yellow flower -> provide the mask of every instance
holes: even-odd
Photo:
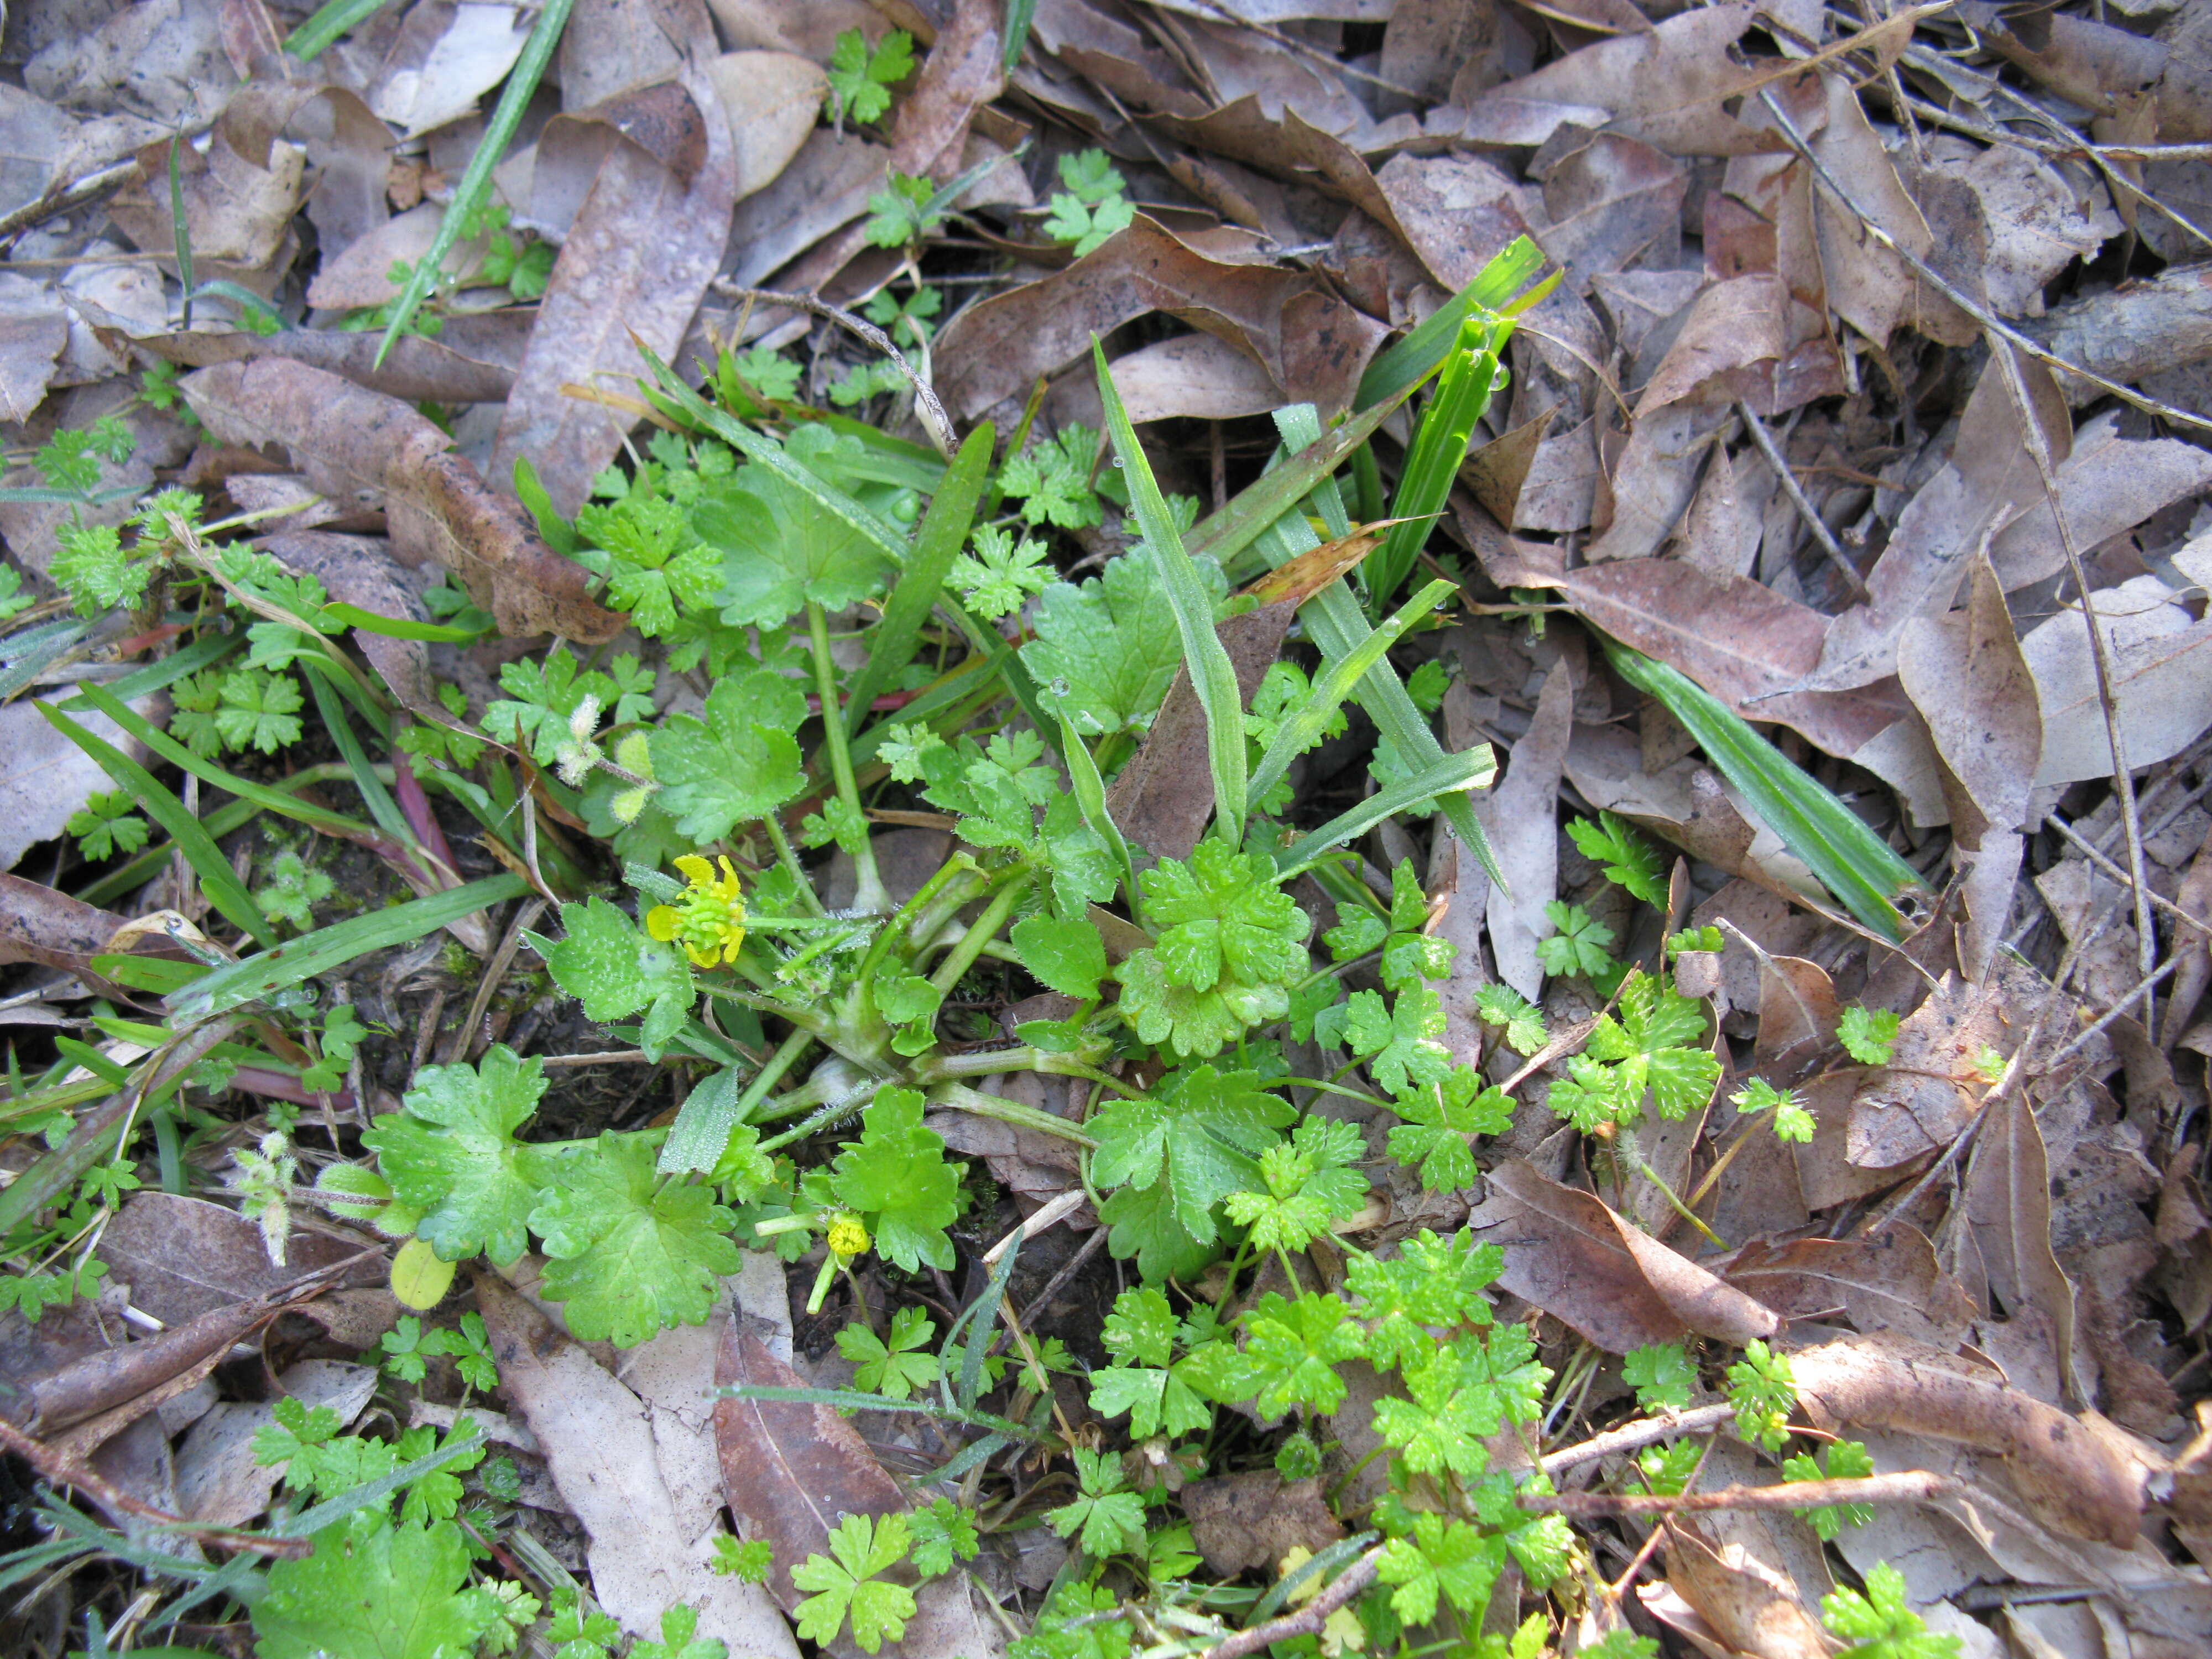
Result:
[[[737,957],[744,936],[745,908],[738,878],[727,856],[720,859],[721,876],[717,880],[714,866],[703,856],[690,854],[676,859],[676,866],[688,878],[689,884],[672,903],[655,906],[646,915],[647,933],[658,942],[680,942],[693,965],[708,969]]]
[[[871,1244],[870,1237],[860,1218],[848,1212],[834,1217],[827,1229],[827,1242],[831,1253],[841,1261],[848,1261],[866,1252]]]

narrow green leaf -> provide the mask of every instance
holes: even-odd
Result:
[[[1455,296],[1397,342],[1377,354],[1363,375],[1354,398],[1354,408],[1362,410],[1413,389],[1429,375],[1457,337],[1462,324],[1477,310],[1498,311],[1540,268],[1546,256],[1530,239],[1521,235],[1497,255]]]
[[[878,623],[869,631],[869,658],[852,684],[848,715],[848,729],[856,736],[876,696],[912,659],[921,631],[942,589],[945,574],[967,539],[990,467],[995,434],[988,421],[971,432],[940,481]]]
[[[209,898],[228,921],[264,945],[274,945],[277,935],[206,830],[185,808],[182,801],[142,766],[52,706],[40,704],[45,717],[96,762],[118,786],[128,790],[170,836],[198,875]],[[115,708],[128,715],[129,709],[118,703]]]
[[[1430,769],[1444,759],[1443,749],[1387,659],[1370,668],[1359,683],[1358,700],[1400,757],[1409,764]],[[1367,632],[1365,618],[1348,585],[1340,579],[1315,596],[1299,612],[1316,641],[1328,658],[1349,655]],[[1496,885],[1510,891],[1486,838],[1463,793],[1447,793],[1438,804],[1454,833],[1474,854]],[[1290,510],[1267,527],[1260,544],[1272,568],[1322,543],[1302,514]],[[1309,403],[1277,410],[1273,418],[1286,443],[1304,448],[1319,434],[1318,416]],[[1311,497],[1333,538],[1350,534],[1350,522],[1333,478],[1323,478]]]
[[[108,696],[126,703],[159,690],[223,658],[239,647],[241,635],[210,633],[191,644],[146,666],[103,684]],[[64,712],[78,713],[92,708],[91,702],[75,696],[58,705]]]
[[[1212,558],[1235,578],[1235,560],[1272,526],[1320,487],[1347,457],[1360,452],[1373,432],[1409,397],[1414,386],[1410,384],[1323,436],[1316,420],[1313,437],[1194,527],[1184,544],[1192,556]]]
[[[1233,665],[1215,629],[1212,611],[1115,386],[1100,344],[1094,337],[1093,356],[1106,422],[1125,480],[1134,514],[1175,614],[1188,671],[1206,719],[1209,757],[1214,787],[1216,830],[1232,848],[1241,844],[1247,813],[1246,743],[1242,699]]]
[[[345,602],[331,602],[323,607],[324,615],[367,632],[387,637],[434,642],[471,644],[481,637],[477,630],[427,623],[413,619],[387,617]]]
[[[545,0],[519,58],[507,76],[498,103],[458,186],[454,190],[429,249],[415,264],[407,283],[393,307],[392,317],[379,345],[374,365],[379,368],[434,285],[446,256],[459,238],[462,223],[476,213],[489,198],[494,168],[505,155],[565,28],[574,0]]]
[[[1464,790],[1486,786],[1495,771],[1494,761],[1487,745],[1443,757],[1425,767],[1413,776],[1375,794],[1276,855],[1279,878],[1285,879],[1316,861],[1330,848],[1360,835],[1393,813],[1437,799],[1441,805],[1455,799],[1464,800]]]
[[[172,219],[173,246],[183,291],[180,326],[188,332],[191,329],[195,283],[191,247],[181,178],[181,145],[183,141],[181,135],[173,136],[167,155],[167,184]]]
[[[304,63],[308,62],[382,9],[388,0],[329,0],[292,32],[284,42],[284,49]]]
[[[312,659],[301,659],[307,678],[324,724],[376,823],[404,848],[416,845],[414,832],[368,757],[347,714],[340,692],[335,684],[336,675]]]
[[[1132,914],[1140,914],[1139,896],[1133,857],[1126,840],[1110,816],[1103,781],[1091,753],[1065,715],[1060,717],[1063,757],[1068,770],[1072,788],[1086,826],[1104,841],[1115,859],[1125,900],[1132,906]]]
[[[448,922],[528,891],[527,883],[519,875],[503,872],[444,892],[341,921],[210,973],[167,1000],[167,1012],[178,1024],[205,1018],[295,985],[370,951],[423,939]]]
[[[1927,890],[1923,879],[1841,800],[1789,759],[1724,704],[1680,672],[1599,635],[1609,659],[1625,679],[1664,705],[1760,817],[1861,924],[1894,943],[1902,937],[1902,920],[1893,901],[1905,891]]]
[[[1005,35],[1002,67],[1010,76],[1020,60],[1029,34],[1037,0],[1006,0],[1004,23]]]
[[[1370,596],[1377,607],[1385,605],[1410,573],[1447,501],[1476,425],[1503,377],[1498,356],[1512,329],[1509,321],[1477,313],[1463,322],[1453,350],[1447,355],[1435,394],[1425,407],[1402,470],[1393,504],[1394,522],[1381,546],[1364,565]]]
[[[853,1390],[753,1385],[726,1385],[708,1391],[709,1397],[827,1405],[842,1410],[913,1412],[986,1429],[1027,1442],[1034,1442],[1041,1437],[1009,1419],[980,1410],[946,1407],[918,1399],[896,1400]]]
[[[1437,580],[1367,635],[1352,651],[1328,664],[1301,706],[1283,725],[1251,779],[1250,793],[1262,799],[1286,771],[1292,760],[1312,744],[1355,686],[1412,624],[1427,616],[1454,591],[1450,582]]]
[[[1018,1225],[1012,1240],[995,1267],[981,1296],[963,1310],[961,1318],[969,1322],[970,1328],[960,1365],[957,1389],[952,1402],[971,1410],[981,1391],[983,1362],[1022,1242],[1022,1229]],[[949,1360],[958,1325],[957,1320],[944,1345],[945,1358]],[[940,1383],[951,1369],[949,1363],[940,1363]]]
[[[0,699],[10,698],[91,632],[92,622],[66,620],[29,629],[6,642],[7,666],[0,672]]]

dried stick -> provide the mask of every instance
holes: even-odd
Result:
[[[1873,596],[1863,576],[1853,565],[1805,493],[1772,436],[1747,402],[1739,399],[1736,408],[1756,446],[1776,472],[1779,484],[1833,566],[1861,602],[1872,604]]]
[[[1526,1512],[1558,1514],[1577,1519],[1635,1515],[1662,1515],[1705,1510],[1799,1509],[1839,1504],[1888,1504],[1926,1502],[1964,1489],[1954,1479],[1923,1471],[1907,1471],[1866,1477],[1810,1480],[1760,1486],[1732,1486],[1711,1492],[1674,1494],[1584,1492],[1548,1494],[1528,1492],[1516,1494],[1516,1504]]]
[[[1649,1419],[1626,1424],[1574,1445],[1540,1457],[1540,1465],[1546,1475],[1554,1477],[1565,1470],[1597,1459],[1655,1443],[1658,1441],[1717,1427],[1734,1417],[1734,1407],[1723,1402],[1695,1408],[1670,1418]]]
[[[1201,1659],[1237,1659],[1262,1650],[1276,1642],[1303,1635],[1319,1635],[1330,1615],[1364,1591],[1376,1576],[1384,1547],[1378,1546],[1358,1558],[1339,1577],[1302,1607],[1237,1633],[1206,1650]]]
[[[2161,402],[2051,352],[2020,331],[2002,321],[1881,227],[1829,167],[1811,150],[1808,141],[1769,90],[1762,87],[1759,94],[1794,149],[1808,162],[1819,181],[1857,219],[1866,234],[1893,253],[1911,271],[1987,329],[2033,360],[2075,376],[2133,406],[2173,424],[2212,431],[2212,416],[2193,413]]]

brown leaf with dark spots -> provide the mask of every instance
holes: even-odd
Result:
[[[88,971],[91,957],[106,952],[116,932],[126,925],[126,918],[91,905],[48,886],[10,874],[0,873],[0,963],[27,962],[81,975],[97,987],[108,983]],[[185,958],[180,949],[142,939],[131,946],[133,953]]]
[[[1799,1075],[1832,1042],[1841,1006],[1829,975],[1817,964],[1801,957],[1772,955],[1759,950],[1760,976],[1758,1031],[1753,1064],[1784,1079]]]
[[[2008,1474],[2041,1519],[2060,1532],[2127,1550],[2136,1544],[2143,1500],[2142,1471],[2113,1443],[2069,1415],[1984,1374],[1969,1375],[1938,1350],[1892,1338],[1835,1340],[1790,1355],[1801,1406],[1818,1426],[1835,1430],[1855,1427],[1901,1431],[1972,1446],[2002,1456]]]
[[[1184,1487],[1180,1500],[1191,1522],[1193,1540],[1210,1570],[1225,1579],[1255,1569],[1273,1570],[1293,1547],[1316,1553],[1345,1536],[1344,1529],[1331,1513],[1316,1478],[1286,1483],[1273,1470],[1261,1468],[1195,1482]]]
[[[802,1599],[791,1580],[791,1570],[811,1554],[825,1552],[828,1534],[843,1514],[879,1516],[905,1508],[902,1490],[869,1449],[853,1424],[828,1405],[723,1397],[714,1407],[714,1430],[721,1455],[724,1492],[732,1512],[744,1520],[747,1537],[769,1540],[775,1561],[769,1588],[788,1612]],[[795,1388],[805,1381],[771,1352],[764,1338],[742,1313],[723,1340],[715,1370],[715,1383]]]
[[[665,360],[674,358],[724,251],[735,202],[736,166],[720,97],[701,76],[617,100],[602,113],[623,138],[609,148],[556,262],[496,436],[493,476],[507,477],[518,458],[529,458],[557,509],[572,514],[587,497],[592,480],[618,453],[629,418],[566,390],[574,385],[595,391],[632,380],[643,370],[640,343]]]
[[[899,99],[891,129],[892,167],[909,175],[947,180],[959,172],[969,124],[975,110],[996,99],[1006,88],[997,0],[955,0],[911,86]]]
[[[1723,1543],[1705,1523],[1710,1518],[1681,1516],[1669,1525],[1666,1546],[1669,1586],[1702,1617],[1709,1632],[1726,1650],[1764,1659],[1825,1659],[1832,1650],[1788,1575],[1734,1542]],[[1752,1516],[1739,1519],[1756,1522],[1762,1517]]]
[[[2051,1249],[2051,1175],[2041,1130],[2025,1088],[2015,1087],[1992,1107],[1975,1143],[1965,1180],[1964,1208],[1994,1297],[2008,1313],[2031,1305],[2051,1322],[2057,1350],[2057,1373],[2069,1401],[2076,1390],[2073,1359],[2075,1335],[2075,1289]]]
[[[1088,350],[1091,340],[1152,311],[1165,311],[1243,347],[1259,360],[1291,400],[1314,400],[1328,414],[1344,409],[1385,331],[1381,325],[1321,289],[1304,273],[1216,261],[1198,252],[1141,213],[1129,228],[1066,269],[967,308],[945,326],[934,346],[938,392],[956,419],[964,419],[1029,386],[1038,374],[1056,371]]]
[[[1640,1231],[1591,1194],[1549,1182],[1525,1160],[1513,1159],[1489,1172],[1490,1194],[1468,1222],[1478,1240],[1502,1245],[1506,1265],[1497,1283],[1559,1318],[1607,1352],[1622,1354],[1637,1346],[1680,1340],[1687,1330],[1735,1344],[1774,1336],[1782,1323],[1774,1311]]]
[[[299,362],[275,358],[222,364],[200,370],[179,384],[212,436],[246,446],[280,444],[323,494],[386,511],[392,550],[403,563],[435,562],[453,574],[510,635],[551,633],[590,644],[611,639],[628,621],[590,599],[584,568],[550,551],[520,506],[488,490],[471,463],[451,452],[448,436],[407,404]]]
[[[1807,1319],[1843,1310],[1864,1335],[1889,1330],[1948,1351],[1971,1324],[1975,1310],[1962,1285],[1939,1267],[1927,1237],[1907,1224],[1894,1222],[1866,1237],[1846,1240],[1802,1238],[1779,1244],[1760,1241],[1746,1245],[1718,1269],[1727,1280],[1790,1319]]]

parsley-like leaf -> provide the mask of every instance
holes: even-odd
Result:
[[[1687,1406],[1697,1374],[1679,1342],[1645,1345],[1631,1350],[1623,1359],[1623,1379],[1636,1390],[1638,1406],[1648,1413],[1663,1408],[1680,1409]]]
[[[1784,1482],[1830,1479],[1863,1479],[1875,1474],[1875,1463],[1863,1442],[1837,1441],[1826,1449],[1820,1462],[1802,1453],[1785,1459],[1783,1465]],[[1797,1511],[1823,1540],[1831,1540],[1845,1527],[1863,1527],[1875,1517],[1872,1504],[1848,1504],[1817,1506]]]
[[[1388,1142],[1390,1155],[1402,1164],[1419,1166],[1423,1188],[1431,1190],[1455,1190],[1473,1186],[1477,1172],[1468,1136],[1502,1134],[1510,1127],[1515,1103],[1501,1088],[1487,1085],[1473,1067],[1454,1067],[1442,1080],[1401,1092],[1393,1109],[1406,1121],[1390,1131]]]
[[[863,1115],[863,1134],[859,1143],[846,1143],[834,1166],[833,1188],[839,1201],[861,1214],[880,1254],[911,1273],[922,1263],[949,1270],[955,1263],[951,1244],[945,1229],[957,1215],[957,1174],[943,1158],[944,1139],[922,1126],[922,1095],[908,1088],[880,1090]]]
[[[1554,1112],[1587,1131],[1607,1121],[1631,1123],[1639,1116],[1647,1089],[1662,1117],[1678,1121],[1706,1103],[1720,1076],[1719,1060],[1705,1048],[1687,1046],[1705,1035],[1705,1005],[1680,995],[1662,981],[1636,969],[1620,988],[1620,1018],[1601,1018],[1581,1054],[1570,1062],[1570,1079],[1553,1084],[1549,1101]]]
[[[1868,1065],[1888,1065],[1893,1058],[1893,1046],[1901,1021],[1897,1012],[1887,1010],[1872,1010],[1858,1004],[1844,1008],[1838,1024],[1837,1039],[1853,1059]]]
[[[1078,1537],[1085,1552],[1103,1558],[1135,1547],[1143,1540],[1143,1504],[1138,1494],[1123,1490],[1127,1480],[1118,1455],[1109,1452],[1091,1452],[1078,1448],[1072,1452],[1079,1475],[1079,1496],[1074,1501],[1046,1513],[1045,1519],[1060,1537]]]
[[[1620,817],[1609,811],[1601,811],[1597,823],[1580,817],[1570,821],[1567,832],[1584,855],[1601,865],[1607,878],[1627,890],[1633,896],[1663,910],[1668,902],[1666,867],[1658,852]]]
[[[674,714],[647,739],[653,777],[661,786],[655,803],[676,817],[678,832],[702,844],[722,838],[738,824],[757,819],[793,799],[804,785],[804,768],[793,734],[808,715],[805,696],[797,684],[763,669],[722,678],[707,698],[701,717]]]
[[[1178,1054],[1209,1056],[1255,1025],[1281,1017],[1288,1011],[1288,988],[1306,973],[1308,918],[1277,884],[1273,866],[1263,854],[1238,854],[1217,839],[1200,842],[1187,864],[1167,858],[1139,878],[1147,915],[1158,930],[1156,947],[1134,952],[1121,966],[1122,1014],[1146,1042],[1170,1042]]]
[[[912,37],[902,30],[890,30],[872,50],[860,30],[851,29],[836,35],[828,70],[828,95],[835,122],[841,125],[848,115],[857,123],[874,122],[887,112],[890,102],[890,88],[913,70]]]
[[[951,1498],[940,1496],[927,1507],[915,1510],[908,1520],[913,1538],[912,1558],[916,1568],[925,1577],[936,1577],[951,1571],[955,1559],[971,1560],[979,1553],[980,1541],[974,1512],[955,1503]]]
[[[909,1542],[908,1519],[904,1514],[894,1513],[877,1517],[847,1514],[829,1534],[830,1556],[812,1555],[791,1571],[795,1587],[812,1593],[796,1608],[796,1628],[802,1638],[824,1644],[833,1639],[849,1616],[854,1640],[866,1653],[878,1652],[885,1639],[899,1641],[916,1608],[912,1590],[878,1577],[906,1556]]]
[[[859,1389],[903,1400],[939,1376],[939,1360],[928,1348],[936,1331],[933,1323],[919,1307],[901,1309],[892,1316],[888,1342],[857,1321],[837,1332],[836,1340],[841,1355],[857,1364],[853,1384]]]
[[[1921,1617],[1909,1607],[1904,1576],[1885,1561],[1865,1572],[1865,1595],[1844,1588],[1821,1598],[1822,1618],[1831,1632],[1850,1643],[1835,1659],[1955,1659],[1962,1649],[1960,1637],[1929,1632]]]
[[[1171,1076],[1145,1098],[1116,1098],[1095,1113],[1085,1127],[1099,1143],[1091,1163],[1093,1179],[1100,1186],[1151,1189],[1164,1180],[1174,1217],[1192,1240],[1210,1244],[1218,1233],[1211,1206],[1257,1177],[1256,1156],[1276,1142],[1276,1130],[1295,1116],[1290,1103],[1261,1088],[1255,1073],[1218,1073],[1212,1065],[1201,1065],[1178,1078]]]
[[[994,620],[1020,608],[1029,596],[1042,592],[1054,575],[1042,543],[1024,536],[1018,543],[1011,534],[999,526],[985,525],[975,531],[970,551],[957,556],[946,575],[947,585],[960,591],[969,608],[983,617]]]
[[[777,628],[811,599],[830,611],[843,609],[873,592],[890,573],[890,565],[873,540],[779,474],[750,462],[726,478],[708,482],[692,511],[692,526],[703,541],[721,552],[724,582],[721,617],[728,624]],[[856,440],[842,440],[817,424],[795,432],[785,446],[789,457],[826,477]]]
[[[399,1202],[422,1213],[416,1233],[445,1261],[458,1261],[483,1250],[500,1267],[514,1262],[527,1244],[524,1224],[539,1197],[529,1150],[515,1143],[513,1132],[532,1114],[546,1085],[538,1060],[522,1060],[504,1045],[494,1044],[478,1064],[424,1067],[403,1099],[404,1112],[384,1115],[363,1137]]]
[[[1606,950],[1616,936],[1612,929],[1595,921],[1584,908],[1556,900],[1547,902],[1543,912],[1557,931],[1537,943],[1536,951],[1540,963],[1549,974],[1594,977],[1613,966],[1613,959]]]
[[[1349,1167],[1365,1149],[1355,1126],[1334,1120],[1310,1116],[1298,1123],[1291,1142],[1267,1147],[1258,1160],[1263,1190],[1241,1189],[1228,1195],[1225,1209],[1232,1219],[1252,1229],[1253,1245],[1262,1250],[1300,1250],[1329,1230],[1331,1222],[1356,1214],[1365,1199],[1366,1182],[1358,1170]]]
[[[1056,581],[1045,590],[1037,609],[1034,639],[1021,648],[1020,658],[1038,685],[1040,699],[1048,712],[1064,715],[1086,737],[1145,728],[1156,714],[1183,659],[1173,610],[1164,588],[1147,574],[1146,562],[1125,556],[1109,561],[1102,575],[1076,585]],[[1216,607],[1225,593],[1225,582],[1212,560],[1193,564]]]
[[[1476,1012],[1485,1023],[1504,1028],[1506,1045],[1523,1056],[1536,1054],[1550,1040],[1541,1012],[1510,986],[1494,982],[1478,988],[1475,995]]]
[[[561,1303],[571,1332],[582,1340],[611,1339],[618,1347],[634,1346],[678,1323],[702,1324],[711,1313],[715,1279],[738,1271],[741,1254],[727,1236],[736,1219],[703,1185],[663,1184],[655,1169],[654,1136],[607,1132],[564,1154],[528,1220],[550,1259],[542,1281],[544,1295]]]

